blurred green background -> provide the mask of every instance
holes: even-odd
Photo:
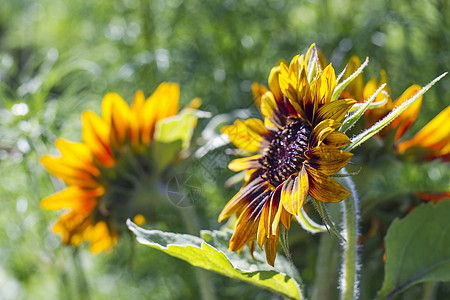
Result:
[[[86,283],[91,299],[197,299],[199,295],[193,267],[152,249],[132,243],[132,238],[124,235],[112,254],[91,255],[85,246],[80,248],[77,259],[73,259],[73,250],[60,244],[60,239],[48,230],[60,213],[41,210],[39,201],[64,186],[48,175],[37,160],[45,153],[56,153],[53,144],[58,136],[79,142],[81,138],[81,113],[88,109],[99,113],[103,96],[112,90],[130,102],[136,90],[142,89],[148,97],[162,81],[178,82],[181,87],[181,102],[184,106],[195,96],[203,99],[202,109],[215,114],[229,113],[242,107],[256,116],[256,108],[252,106],[251,83],[255,81],[266,84],[269,71],[280,59],[289,60],[315,42],[339,73],[351,56],[370,57],[370,63],[364,72],[365,79],[378,76],[381,69],[385,69],[394,100],[411,84],[424,85],[450,68],[450,1],[374,1],[342,0],[338,1],[252,0],[201,1],[191,0],[146,1],[142,0],[106,1],[2,0],[0,7],[0,196],[0,299],[85,299],[82,287]],[[367,147],[360,150],[358,162],[365,164],[363,171],[355,178],[361,187],[364,236],[374,229],[377,233],[361,242],[365,251],[361,294],[363,299],[372,299],[383,279],[382,237],[392,219],[420,201],[410,194],[418,186],[433,190],[448,185],[448,169],[437,163],[418,165],[401,164],[394,172],[380,172],[383,150],[371,151]],[[200,191],[192,206],[197,212],[201,229],[218,229],[217,215],[239,187],[224,188],[222,183],[233,174],[225,168],[229,160],[223,148],[210,153],[197,162],[209,172],[191,171]],[[308,234],[294,224],[290,233],[293,256],[307,285],[313,282],[319,237]],[[450,103],[450,80],[447,76],[426,94],[420,116],[406,136],[410,136]],[[210,273],[219,299],[279,299],[278,295]],[[147,227],[184,232],[176,212],[161,208],[160,217],[148,221]],[[415,286],[398,299],[409,299],[421,295],[422,286]],[[203,144],[201,131],[209,120],[200,120],[193,146]],[[450,295],[450,287],[440,284],[436,295]],[[80,272],[84,272],[85,282],[81,281]],[[371,146],[380,147],[374,141]]]

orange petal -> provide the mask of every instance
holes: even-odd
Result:
[[[44,155],[40,160],[41,164],[43,164],[47,171],[53,175],[60,178],[68,185],[77,185],[81,187],[88,188],[95,188],[99,186],[91,174],[86,170],[82,168],[77,168],[72,165],[66,163],[62,157],[55,157],[48,155]]]
[[[244,210],[240,215],[236,223],[236,227],[233,235],[230,241],[229,246],[229,251],[240,251],[245,245],[249,241],[256,238],[256,234],[258,227],[261,211],[269,195],[261,195],[254,199]]]
[[[77,169],[84,170],[96,177],[100,175],[100,172],[93,162],[93,157],[92,153],[88,147],[83,143],[77,143],[73,142],[63,139],[57,139],[55,144],[61,153],[61,161],[65,164],[72,167]]]
[[[220,222],[234,214],[240,211],[254,199],[260,195],[264,193],[267,187],[267,183],[261,178],[256,178],[250,182],[239,191],[227,204],[223,209],[221,213],[218,218],[218,222]]]
[[[83,140],[98,160],[103,166],[108,167],[114,165],[114,160],[111,148],[110,147],[110,128],[105,121],[92,112],[86,110],[82,115],[82,122],[83,126],[82,131]]]
[[[347,198],[350,194],[343,186],[333,179],[326,175],[318,171],[307,165],[305,165],[309,176],[309,185],[310,187],[309,192],[311,196],[317,200],[324,202],[330,203],[334,203],[339,202]]]
[[[90,251],[94,253],[98,253],[102,251],[109,251],[117,242],[117,233],[111,233],[106,223],[101,221],[93,225],[88,227],[84,234],[84,238],[90,242]]]
[[[131,112],[130,108],[126,102],[116,93],[107,93],[103,99],[102,106],[102,112],[103,118],[110,128],[111,139],[115,145],[116,148],[119,148],[124,141],[126,137],[129,130],[129,125],[131,116]]]
[[[350,82],[345,89],[353,98],[359,102],[363,102],[364,98],[363,92],[364,84],[363,74],[361,72],[357,77]],[[352,56],[349,61],[349,63],[348,63],[344,74],[343,79],[345,79],[349,77],[361,66],[361,62],[359,58],[356,56]]]
[[[441,112],[427,124],[411,139],[399,144],[397,148],[399,152],[404,152],[408,148],[414,146],[434,150],[438,150],[446,145],[450,142],[450,126],[448,126],[448,121],[450,118],[450,106],[449,106]]]
[[[233,171],[238,172],[249,169],[254,169],[260,167],[261,167],[261,165],[259,161],[262,156],[264,156],[260,154],[252,156],[233,160],[229,163],[228,168]]]
[[[395,136],[395,141],[398,141],[415,121],[417,118],[421,108],[423,96],[418,99],[402,113],[398,117],[393,120],[391,124],[391,128],[397,128]],[[413,85],[406,90],[394,103],[394,108],[400,105],[407,100],[411,98],[420,91],[421,87],[417,85]]]
[[[86,240],[84,236],[85,231],[91,224],[90,212],[71,211],[71,212],[65,214],[57,221],[53,227],[53,232],[58,233],[62,235],[62,242],[67,245],[78,246]]]
[[[77,186],[69,186],[69,187],[42,200],[41,205],[42,208],[48,210],[57,210],[64,209],[81,210],[87,212],[92,210],[97,203],[97,198],[104,194],[104,188],[101,187],[96,189],[84,189]]]

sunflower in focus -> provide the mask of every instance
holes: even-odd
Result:
[[[222,132],[229,136],[230,142],[237,147],[249,153],[249,156],[231,161],[229,165],[230,169],[237,172],[246,171],[244,186],[226,205],[218,218],[219,222],[235,214],[237,218],[234,233],[229,244],[229,250],[240,252],[247,243],[252,254],[257,243],[262,250],[264,246],[267,261],[270,265],[274,265],[279,236],[280,223],[289,230],[291,217],[298,214],[308,195],[319,201],[330,203],[335,203],[343,200],[351,194],[331,176],[341,170],[350,160],[353,154],[339,149],[350,143],[350,139],[343,133],[337,130],[349,110],[356,101],[352,99],[331,100],[336,87],[335,71],[330,63],[322,72],[317,66],[317,51],[313,44],[305,55],[294,57],[289,66],[282,63],[271,70],[268,81],[269,89],[259,84],[253,84],[253,93],[263,119],[236,120],[234,124],[223,128]]]
[[[152,180],[187,146],[197,119],[193,113],[184,110],[178,114],[179,96],[179,85],[172,83],[162,83],[147,100],[141,90],[136,93],[131,108],[117,93],[108,93],[103,99],[101,117],[90,111],[85,111],[82,115],[82,142],[73,142],[59,138],[55,143],[60,155],[46,155],[41,158],[41,162],[49,173],[61,179],[66,184],[67,188],[42,200],[41,207],[48,210],[62,210],[66,211],[53,226],[53,231],[61,236],[64,244],[77,246],[88,240],[92,253],[111,249],[116,243],[122,225],[127,218],[132,218],[141,225],[146,219],[139,212],[147,207],[152,198]],[[178,147],[164,148],[170,142],[174,142],[164,134],[164,126],[176,127],[186,128],[184,144]],[[161,156],[162,148],[167,155]],[[159,143],[162,139],[166,143]]]

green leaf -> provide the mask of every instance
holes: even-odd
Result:
[[[416,208],[404,218],[395,220],[388,230],[385,240],[386,248],[386,254],[385,277],[383,285],[378,295],[378,299],[389,299],[396,294],[413,285],[421,282],[432,281],[450,281],[450,224],[449,220],[450,212],[450,200],[446,200],[435,205],[432,203],[422,205]]]
[[[342,149],[346,151],[349,151],[355,148],[380,131],[397,117],[424,94],[438,81],[448,73],[446,72],[432,80],[429,84],[422,88],[419,92],[399,106],[395,108],[385,117],[381,120],[376,123],[368,129],[351,139],[351,143]]]
[[[291,276],[286,275],[293,272],[285,258],[278,256],[276,263],[277,268],[273,268],[268,265],[261,253],[255,252],[255,259],[252,259],[248,251],[243,251],[239,254],[227,251],[227,247],[231,232],[230,230],[224,232],[216,231],[203,231],[202,236],[207,242],[200,238],[192,235],[164,232],[157,230],[145,230],[128,220],[127,224],[129,228],[136,236],[138,242],[186,261],[194,266],[219,273],[225,276],[247,282],[278,293],[293,299],[303,299],[302,295],[297,283],[293,278],[295,274]]]
[[[172,116],[160,121],[156,125],[153,148],[154,153],[154,157],[158,158],[156,162],[158,171],[164,169],[169,163],[173,161],[177,154],[189,147],[195,126],[198,118],[193,109],[185,109],[178,114],[179,115]]]

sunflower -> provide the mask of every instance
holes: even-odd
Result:
[[[330,176],[338,172],[349,162],[353,154],[339,149],[350,143],[350,139],[343,133],[337,130],[348,111],[356,101],[352,99],[342,99],[331,101],[336,85],[335,71],[330,63],[322,72],[317,66],[317,51],[313,44],[306,54],[294,57],[289,66],[282,63],[271,70],[268,81],[269,89],[259,84],[253,84],[254,97],[263,117],[263,121],[258,119],[236,120],[234,124],[223,128],[222,132],[228,135],[232,144],[243,150],[254,154],[247,157],[236,159],[230,162],[229,168],[235,172],[246,171],[245,184],[224,208],[218,218],[220,222],[236,213],[237,219],[234,233],[229,244],[229,250],[240,252],[247,243],[252,254],[257,243],[262,250],[264,246],[267,261],[270,265],[274,265],[279,236],[280,223],[289,230],[291,217],[298,214],[308,195],[317,200],[328,203],[335,203],[343,200],[351,194]]]
[[[59,138],[55,143],[61,155],[46,155],[41,158],[41,162],[50,173],[59,178],[66,184],[67,188],[42,200],[41,207],[48,210],[67,210],[53,226],[53,231],[61,235],[64,244],[78,246],[85,241],[90,241],[90,251],[95,252],[109,250],[116,244],[121,224],[128,218],[136,216],[135,220],[141,223],[145,220],[142,215],[137,215],[137,211],[148,206],[152,186],[151,179],[155,177],[158,170],[164,168],[159,163],[161,159],[154,144],[156,135],[160,134],[162,123],[167,122],[178,122],[179,87],[173,83],[162,83],[150,97],[146,100],[142,91],[136,92],[131,108],[117,93],[108,93],[102,100],[102,118],[89,110],[82,114],[82,142],[73,142]],[[189,129],[195,127],[195,117],[191,119]],[[190,138],[189,131],[185,135]]]
[[[448,106],[435,117],[410,139],[402,142],[398,144],[397,149],[401,154],[409,150],[412,152],[417,149],[422,155],[422,159],[430,160],[439,158],[444,161],[450,161],[450,126],[448,126],[448,121],[450,117],[450,106]]]

